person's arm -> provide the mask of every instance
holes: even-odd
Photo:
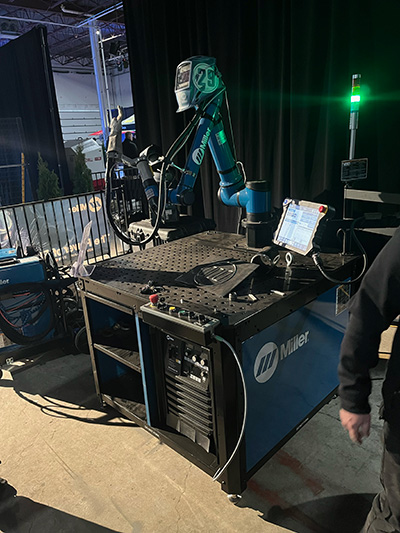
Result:
[[[365,276],[358,291],[351,301],[350,308],[350,320],[342,343],[340,356],[339,375],[340,382],[339,393],[342,408],[341,413],[342,424],[349,432],[352,439],[358,442],[369,433],[369,415],[370,409],[368,398],[371,391],[371,382],[369,372],[379,361],[379,347],[381,334],[400,312],[400,229],[380,252]]]
[[[110,132],[108,140],[107,149],[107,153],[115,152],[120,155],[122,152],[122,140],[121,136],[122,128],[122,124],[123,108],[120,106],[118,106],[118,115],[111,120],[110,128]]]

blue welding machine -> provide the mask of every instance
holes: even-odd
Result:
[[[14,249],[3,250],[0,259],[0,351],[13,349],[10,341],[15,344],[29,344],[45,338],[50,338],[54,335],[52,310],[48,291],[43,284],[47,279],[46,269],[42,260],[36,256],[22,258],[18,258]]]

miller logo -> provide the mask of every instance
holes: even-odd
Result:
[[[255,378],[259,383],[263,383],[267,381],[271,378],[275,371],[278,363],[279,355],[279,351],[277,346],[274,342],[269,342],[261,348],[256,358],[254,366],[254,374]]]
[[[260,349],[254,363],[254,376],[257,382],[264,383],[272,377],[277,367],[279,360],[283,360],[309,341],[309,332],[308,330],[303,333],[296,335],[280,345],[280,349],[274,342],[269,342]]]
[[[102,207],[102,202],[101,200],[97,195],[89,200],[89,207],[90,211],[94,212],[99,211]]]
[[[192,158],[195,163],[200,166],[203,160],[208,141],[211,133],[211,129],[207,129],[202,138],[200,144],[199,148],[195,149],[192,154]]]

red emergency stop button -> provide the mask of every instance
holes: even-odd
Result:
[[[158,302],[159,298],[158,294],[153,294],[149,296],[150,303],[153,305],[156,305]]]

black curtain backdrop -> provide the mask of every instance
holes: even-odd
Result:
[[[248,179],[268,180],[271,184],[273,205],[279,207],[285,196],[327,202],[334,206],[340,215],[342,209],[343,185],[340,180],[340,162],[349,155],[349,117],[352,74],[361,73],[363,89],[355,157],[369,157],[369,178],[356,184],[360,188],[400,193],[398,152],[400,143],[397,133],[400,122],[399,32],[400,4],[397,0],[325,0],[205,0],[201,1],[183,0],[125,0],[124,5],[132,79],[138,143],[140,150],[150,144],[160,144],[164,154],[193,114],[192,110],[177,115],[174,91],[175,66],[192,55],[214,56],[227,88],[238,159],[243,161]],[[210,157],[204,163],[195,188],[197,199],[194,209],[197,214],[203,214],[216,220],[218,230],[235,231],[238,214],[236,209],[223,206],[217,199],[218,177]]]
[[[49,169],[55,171],[59,178],[65,194],[72,193],[66,161],[54,84],[47,44],[46,29],[42,27],[37,27],[0,48],[0,61],[2,81],[0,85],[0,118],[8,118],[21,117],[25,140],[26,154],[26,161],[28,165],[28,174],[32,191],[33,199],[37,199],[38,177],[37,161],[39,152],[49,165]]]

